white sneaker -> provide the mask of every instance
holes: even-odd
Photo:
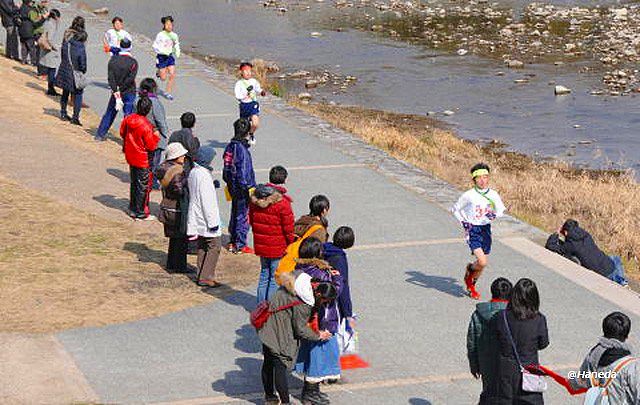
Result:
[[[158,218],[154,215],[150,215],[144,218],[135,218],[136,221],[156,221],[157,219]]]

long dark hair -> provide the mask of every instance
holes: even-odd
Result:
[[[516,319],[521,320],[534,319],[539,313],[540,299],[536,284],[531,280],[527,278],[522,278],[516,283],[511,292],[511,297],[506,309],[512,312]]]

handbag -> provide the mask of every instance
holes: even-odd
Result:
[[[522,390],[526,392],[539,393],[545,392],[548,388],[546,380],[542,376],[534,374],[525,369],[522,364],[513,338],[507,318],[506,311],[505,309],[503,312],[503,318],[506,326],[506,330],[513,349],[514,354],[522,375]]]
[[[37,43],[38,47],[43,50],[46,51],[51,51],[53,48],[51,44],[48,39],[48,35],[49,34],[45,33],[38,38]]]
[[[340,355],[349,354],[353,354],[357,353],[357,332],[351,328],[347,319],[346,318],[342,318],[336,335],[340,352]]]
[[[73,75],[75,87],[78,90],[82,90],[87,87],[88,83],[86,76],[83,72],[78,71],[74,69],[73,64],[71,60],[71,49],[70,42],[67,42],[68,52],[68,58]]]
[[[257,307],[250,313],[250,322],[256,330],[260,330],[264,326],[271,315],[278,312],[291,308],[295,306],[303,304],[303,302],[298,300],[294,301],[290,303],[279,307],[274,310],[271,310],[269,301],[266,300],[259,303]]]

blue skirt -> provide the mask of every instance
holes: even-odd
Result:
[[[300,347],[296,364],[294,368],[294,373],[304,377],[309,383],[316,383],[325,380],[340,378],[340,356],[337,338],[334,334],[332,338],[326,341],[311,341],[303,340]]]

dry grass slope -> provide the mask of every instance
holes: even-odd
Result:
[[[640,211],[640,186],[634,179],[631,173],[612,173],[575,170],[563,163],[536,162],[522,155],[479,146],[470,142],[462,140],[427,117],[397,114],[352,107],[332,106],[324,104],[304,105],[291,101],[301,109],[324,119],[330,123],[349,132],[386,151],[396,158],[406,161],[437,176],[463,189],[470,187],[469,168],[475,163],[483,161],[489,164],[493,169],[492,184],[501,194],[511,213],[523,220],[550,232],[558,228],[566,218],[575,218],[593,234],[599,244],[609,253],[621,255],[625,261],[627,270],[635,279],[639,277],[638,259],[640,255],[640,220],[636,213]]]

